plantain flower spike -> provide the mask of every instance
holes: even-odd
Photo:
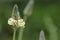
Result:
[[[34,0],[29,0],[29,1],[23,12],[24,14],[24,16],[30,16],[31,15],[34,3]]]
[[[39,40],[45,40],[45,37],[44,32],[45,31],[41,30]]]
[[[15,20],[20,19],[20,17],[17,4],[15,4],[13,8],[12,14],[12,18],[17,19]]]
[[[15,4],[13,8],[12,15],[12,17],[8,19],[8,24],[13,26],[14,28],[18,27],[22,27],[25,28],[25,22],[24,22],[22,18],[21,20],[19,13],[17,4]]]

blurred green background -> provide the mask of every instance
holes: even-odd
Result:
[[[24,30],[23,36],[23,40],[39,40],[40,31],[43,30],[44,30],[45,34],[45,36],[46,40],[60,40],[60,0],[34,0],[35,2],[32,14],[28,19],[26,23],[26,28]],[[17,4],[18,5],[20,14],[23,19],[23,11],[29,0],[0,0],[0,40],[12,40],[13,30],[11,26],[9,26],[7,22],[10,17],[11,17],[12,11],[14,4]],[[17,40],[18,36],[18,32],[19,30],[18,28],[16,36],[16,40]]]

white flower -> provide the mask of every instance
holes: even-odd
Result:
[[[25,21],[24,23],[23,19],[19,19],[21,20],[18,20],[18,26],[23,27],[25,27]]]
[[[23,19],[16,20],[12,18],[9,18],[8,23],[10,25],[18,27],[22,27],[25,28],[25,21],[24,23]]]
[[[9,25],[13,25],[13,24],[14,19],[13,18],[9,18],[8,23]]]

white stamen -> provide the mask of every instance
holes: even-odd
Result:
[[[16,27],[25,27],[25,22],[22,20],[24,19],[16,20],[12,18],[11,18],[8,20],[8,24],[13,26],[16,25],[18,26]]]

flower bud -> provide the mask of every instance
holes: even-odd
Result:
[[[41,30],[39,40],[45,40],[45,37],[44,32],[45,31]]]
[[[34,0],[29,0],[29,1],[23,12],[24,14],[24,16],[30,16],[32,12],[32,9],[34,4]]]

